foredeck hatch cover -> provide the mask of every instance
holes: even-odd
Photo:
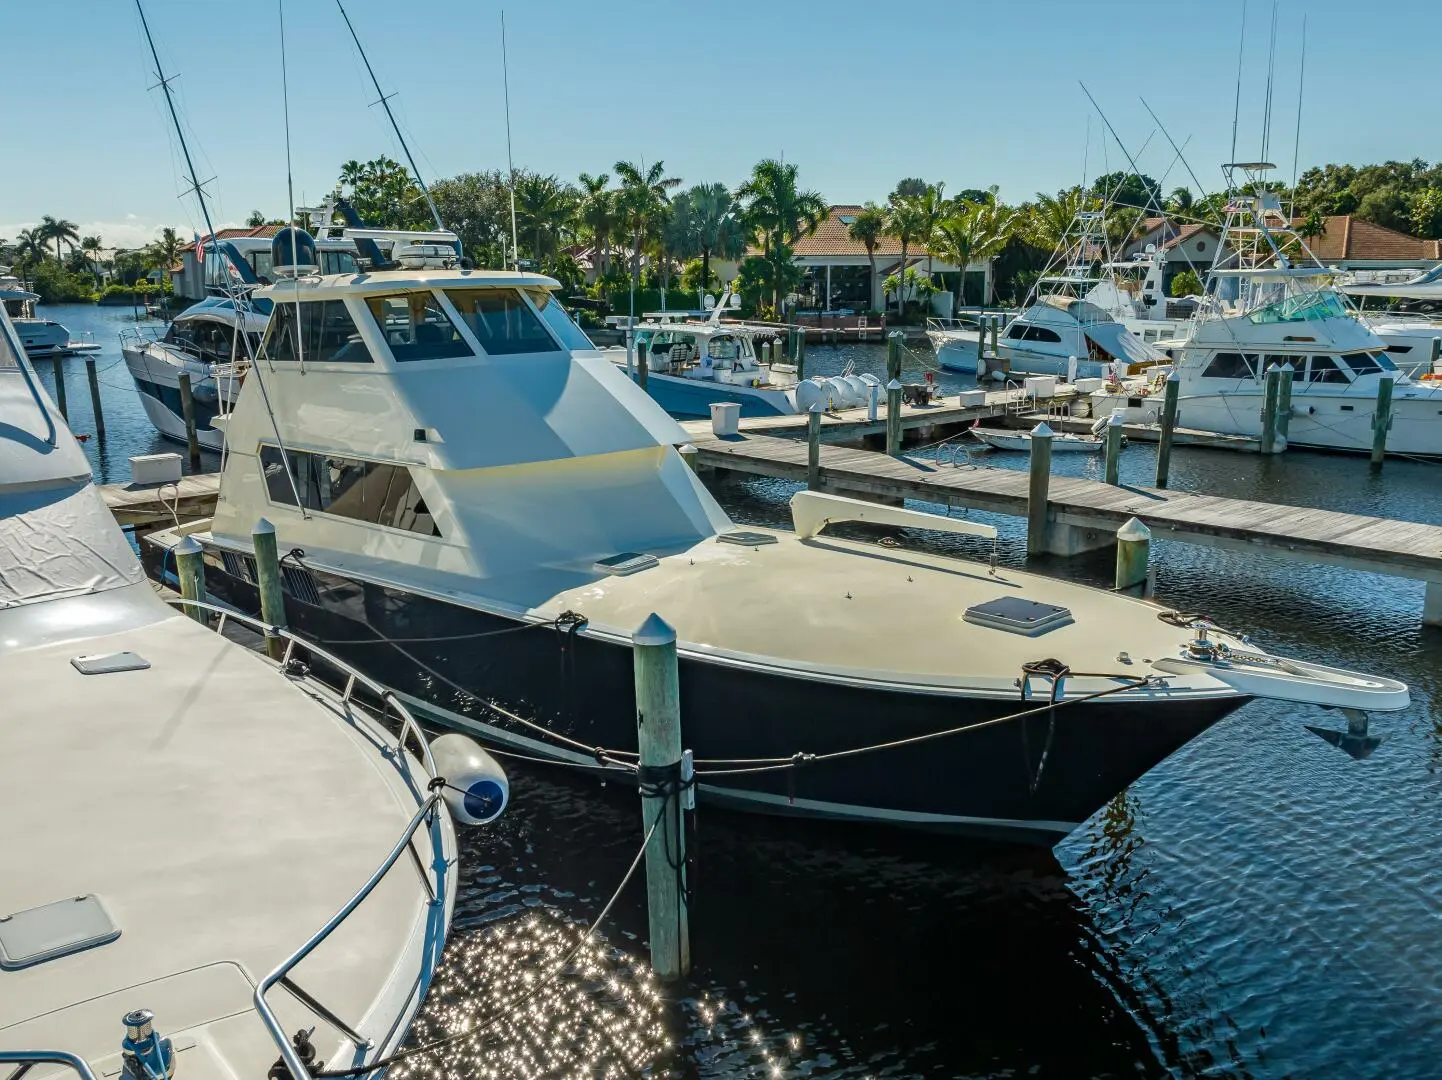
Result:
[[[740,546],[757,546],[778,543],[777,538],[770,534],[757,531],[732,529],[719,533],[716,538],[717,542],[732,544]]]
[[[1021,597],[1002,597],[966,608],[963,618],[967,621],[979,625],[1028,636],[1034,636],[1073,622],[1070,610],[1063,606],[1028,600]]]
[[[113,922],[98,897],[92,893],[53,902],[0,917],[0,969],[16,970],[110,942],[119,937],[121,932]]]

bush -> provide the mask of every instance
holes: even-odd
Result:
[[[1203,284],[1197,273],[1191,269],[1183,269],[1172,279],[1169,292],[1172,297],[1180,297],[1198,295],[1203,294]]]
[[[43,303],[65,303],[86,302],[94,300],[93,282],[89,274],[70,272],[57,262],[47,260],[40,263],[35,269],[32,288]]]
[[[667,290],[665,308],[672,311],[679,310],[699,310],[699,297],[695,291],[687,291],[674,288]],[[635,313],[639,317],[646,312],[662,310],[661,290],[656,288],[637,288],[635,296]],[[605,296],[613,313],[626,316],[630,310],[630,294],[628,288],[611,289]]]

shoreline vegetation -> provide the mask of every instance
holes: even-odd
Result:
[[[649,165],[617,160],[610,173],[581,173],[575,183],[521,168],[465,173],[433,182],[429,192],[443,222],[461,238],[467,256],[478,266],[530,268],[555,278],[584,319],[629,309],[634,288],[636,312],[666,308],[695,309],[702,295],[731,283],[742,299],[743,315],[784,318],[803,276],[794,248],[826,221],[830,204],[817,192],[803,187],[797,165],[769,159],[757,163],[740,186],[708,181],[686,187],[658,160]],[[1226,193],[1202,195],[1180,186],[1165,195],[1157,181],[1144,174],[1116,172],[1008,207],[994,188],[964,188],[948,196],[945,182],[900,179],[884,203],[867,203],[847,224],[849,238],[865,249],[875,279],[878,246],[885,237],[900,244],[902,269],[881,281],[887,315],[903,323],[925,318],[933,294],[944,289],[987,305],[1022,301],[1079,210],[1107,208],[1107,234],[1117,248],[1140,235],[1144,218],[1164,216],[1175,224],[1219,224]],[[188,245],[168,226],[144,249],[106,251],[99,236],[81,236],[74,221],[47,216],[12,240],[0,239],[0,260],[47,303],[141,304],[170,296],[170,275]],[[1360,166],[1330,164],[1303,172],[1295,189],[1272,183],[1310,242],[1322,233],[1326,216],[1348,214],[1423,239],[1442,238],[1442,165],[1419,160]],[[403,165],[383,155],[371,161],[350,160],[340,167],[336,188],[372,228],[433,228],[424,193]],[[935,274],[906,264],[923,253],[956,267],[991,261],[994,271],[989,295],[967,292],[966,273]],[[256,210],[245,222],[249,227],[286,223]],[[720,280],[717,264],[736,267],[730,282]]]

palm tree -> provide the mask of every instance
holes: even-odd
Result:
[[[340,171],[340,182],[342,186],[348,185],[353,189],[362,181],[366,174],[366,165],[352,158],[343,164]]]
[[[934,243],[938,254],[958,267],[955,303],[957,310],[962,305],[965,274],[969,263],[989,261],[1001,253],[1011,236],[1016,215],[997,201],[994,188],[990,199],[984,202],[957,199],[950,203],[950,214],[938,224]],[[991,298],[983,296],[983,304]]]
[[[929,281],[933,271],[933,256],[930,248],[937,227],[952,209],[944,196],[944,183],[926,184],[925,189],[915,200],[918,228],[915,240],[927,250],[927,276]]]
[[[910,242],[920,236],[925,224],[924,209],[920,202],[924,194],[910,194],[903,191],[899,184],[889,199],[887,218],[887,231],[899,239],[901,246],[901,258],[899,272],[904,283]],[[897,293],[898,315],[903,315],[907,289],[901,288]]]
[[[168,272],[180,257],[182,242],[174,227],[165,227],[161,232],[161,236],[146,248],[146,256],[153,268],[158,268]]]
[[[559,250],[561,238],[574,220],[577,202],[574,189],[563,183],[554,175],[542,176],[532,173],[524,173],[516,181],[515,189],[517,214],[523,228],[533,236],[533,258],[538,269],[547,255]]]
[[[610,235],[616,224],[615,205],[616,193],[608,188],[610,176],[604,173],[594,176],[582,172],[579,178],[581,190],[580,222],[591,234],[597,257],[596,269],[598,276],[603,276],[610,270]]]
[[[751,176],[736,192],[736,199],[744,204],[743,223],[751,235],[760,237],[764,258],[775,263],[769,279],[777,289],[789,276],[780,269],[781,250],[785,249],[785,259],[791,260],[791,247],[797,240],[814,232],[827,215],[829,208],[819,192],[799,190],[797,166],[767,158],[756,165]],[[773,307],[779,304],[780,292],[773,292]]]
[[[1056,251],[1062,244],[1072,226],[1077,214],[1083,209],[1088,197],[1078,186],[1057,193],[1055,196],[1038,193],[1034,204],[1030,207],[1025,224],[1025,239],[1034,246],[1045,250]]]
[[[47,256],[46,245],[49,238],[42,233],[41,226],[35,228],[20,230],[15,245],[16,255],[18,259],[32,260],[37,262]]]
[[[79,245],[80,249],[86,256],[91,265],[93,277],[97,288],[99,288],[100,276],[98,255],[102,247],[102,242],[99,236],[91,235],[82,238]]]
[[[673,200],[673,228],[678,234],[679,245],[674,249],[686,258],[699,257],[702,262],[700,291],[704,293],[710,282],[710,261],[713,255],[722,259],[739,259],[744,252],[745,240],[735,201],[726,186],[720,182],[707,185],[696,185]]]
[[[848,228],[848,234],[851,239],[861,243],[865,247],[870,265],[871,281],[876,281],[876,270],[875,251],[881,236],[886,233],[887,223],[886,211],[869,201],[854,218]]]
[[[1165,201],[1165,209],[1171,213],[1184,214],[1191,210],[1194,204],[1194,197],[1190,189],[1184,186],[1179,186],[1172,191]]]
[[[65,219],[58,219],[45,214],[38,229],[44,240],[54,242],[57,262],[62,261],[62,242],[71,244],[72,248],[80,239],[77,226],[72,222]]]
[[[617,161],[615,171],[621,184],[616,201],[617,216],[632,239],[632,267],[631,274],[633,291],[639,283],[642,246],[655,232],[663,211],[668,204],[667,193],[681,183],[680,178],[665,177],[664,162],[658,161],[644,171],[632,162]]]

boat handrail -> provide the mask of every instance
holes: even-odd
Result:
[[[253,1004],[279,1050],[281,1057],[295,1080],[304,1080],[311,1076],[264,996],[277,985],[282,985],[299,1001],[365,1051],[375,1043],[361,1034],[291,980],[288,974],[350,916],[384,878],[404,852],[408,851],[433,904],[443,895],[442,866],[433,867],[430,878],[411,844],[412,838],[423,823],[427,824],[433,845],[442,843],[440,808],[443,778],[438,778],[430,746],[417,722],[393,691],[326,650],[287,629],[216,604],[175,596],[168,600],[174,606],[218,616],[214,631],[223,634],[228,620],[234,620],[254,631],[286,641],[279,667],[289,672],[297,645],[336,668],[347,679],[340,700],[350,706],[358,685],[378,696],[382,704],[382,717],[393,708],[402,725],[394,747],[387,747],[412,772],[406,749],[407,736],[413,733],[421,749],[421,761],[426,774],[425,783],[411,789],[417,805],[416,812],[388,854],[363,885],[321,928],[256,984]],[[96,1080],[88,1073],[83,1080]]]
[[[0,1050],[0,1064],[15,1064],[21,1067],[10,1075],[17,1078],[37,1064],[55,1064],[64,1065],[75,1071],[84,1080],[97,1080],[89,1064],[83,1057],[67,1051],[48,1049],[24,1050]]]

